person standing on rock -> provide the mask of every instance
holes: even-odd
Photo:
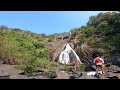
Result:
[[[69,64],[73,65],[72,66],[72,68],[76,70],[76,68],[79,64],[80,63],[76,60],[75,60]]]
[[[105,73],[103,68],[104,62],[104,60],[99,56],[95,58],[93,62],[96,66],[96,72],[101,74]]]

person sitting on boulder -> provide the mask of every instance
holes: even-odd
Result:
[[[103,69],[104,61],[100,56],[99,56],[95,58],[93,62],[96,66],[96,71],[97,73],[101,73],[101,74],[105,73]]]

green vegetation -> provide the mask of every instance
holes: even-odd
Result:
[[[77,69],[75,70],[80,71],[85,71],[86,65],[87,64],[81,64],[75,68]]]
[[[95,16],[91,16],[88,21],[86,26],[83,26],[79,28],[76,28],[72,30],[71,29],[72,35],[73,38],[77,38],[80,42],[81,44],[86,42],[90,47],[94,49],[99,50],[104,53],[104,54],[109,53],[110,50],[115,50],[120,51],[120,29],[119,31],[120,27],[120,13],[114,12],[109,12],[105,13],[99,13],[99,14]]]
[[[88,66],[85,64],[81,64],[75,68],[77,69],[75,70],[80,71],[85,71],[85,68]],[[70,65],[64,65],[64,70],[69,71],[71,71],[72,70],[72,66]]]
[[[73,70],[72,69],[72,66],[70,65],[64,65],[64,70],[69,71]]]
[[[49,51],[45,46],[46,37],[41,37],[37,34],[33,33],[29,31],[17,29],[8,28],[7,26],[0,26],[0,59],[3,60],[5,58],[14,58],[18,63],[16,64],[19,64],[21,69],[26,70],[28,72],[35,72],[38,67],[44,68],[50,70],[55,69],[51,66],[53,66],[49,60]],[[47,65],[52,65],[50,66]]]
[[[53,34],[49,35],[45,38],[48,38],[48,42],[51,42],[55,40],[57,34]]]
[[[94,31],[94,35],[96,35],[97,39],[96,37],[95,41],[98,41],[99,44],[98,47],[107,48],[108,48],[108,47],[112,49],[113,46],[115,49],[119,49],[120,51],[120,38],[119,40],[120,36],[120,29],[119,31],[120,27],[119,25],[120,23],[120,13],[112,12],[108,12],[106,13],[100,13],[96,16],[94,16],[90,17],[90,20],[88,22],[88,26],[92,26],[96,29]]]

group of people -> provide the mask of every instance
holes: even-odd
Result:
[[[96,66],[96,73],[101,74],[105,73],[104,70],[104,64],[105,66],[103,58],[99,56],[97,57],[93,60],[93,62]],[[79,64],[79,62],[77,60],[70,63],[70,64],[73,68],[74,69],[76,70],[76,68]]]

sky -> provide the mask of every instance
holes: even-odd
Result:
[[[43,33],[48,35],[49,34],[60,33],[64,32],[68,32],[72,29],[82,27],[80,26],[86,25],[86,24],[88,21],[90,16],[92,16],[96,15],[101,12],[109,12],[107,11],[0,11],[0,26],[3,25],[4,25],[10,28],[18,28],[24,30],[30,31],[34,33],[40,34]]]

